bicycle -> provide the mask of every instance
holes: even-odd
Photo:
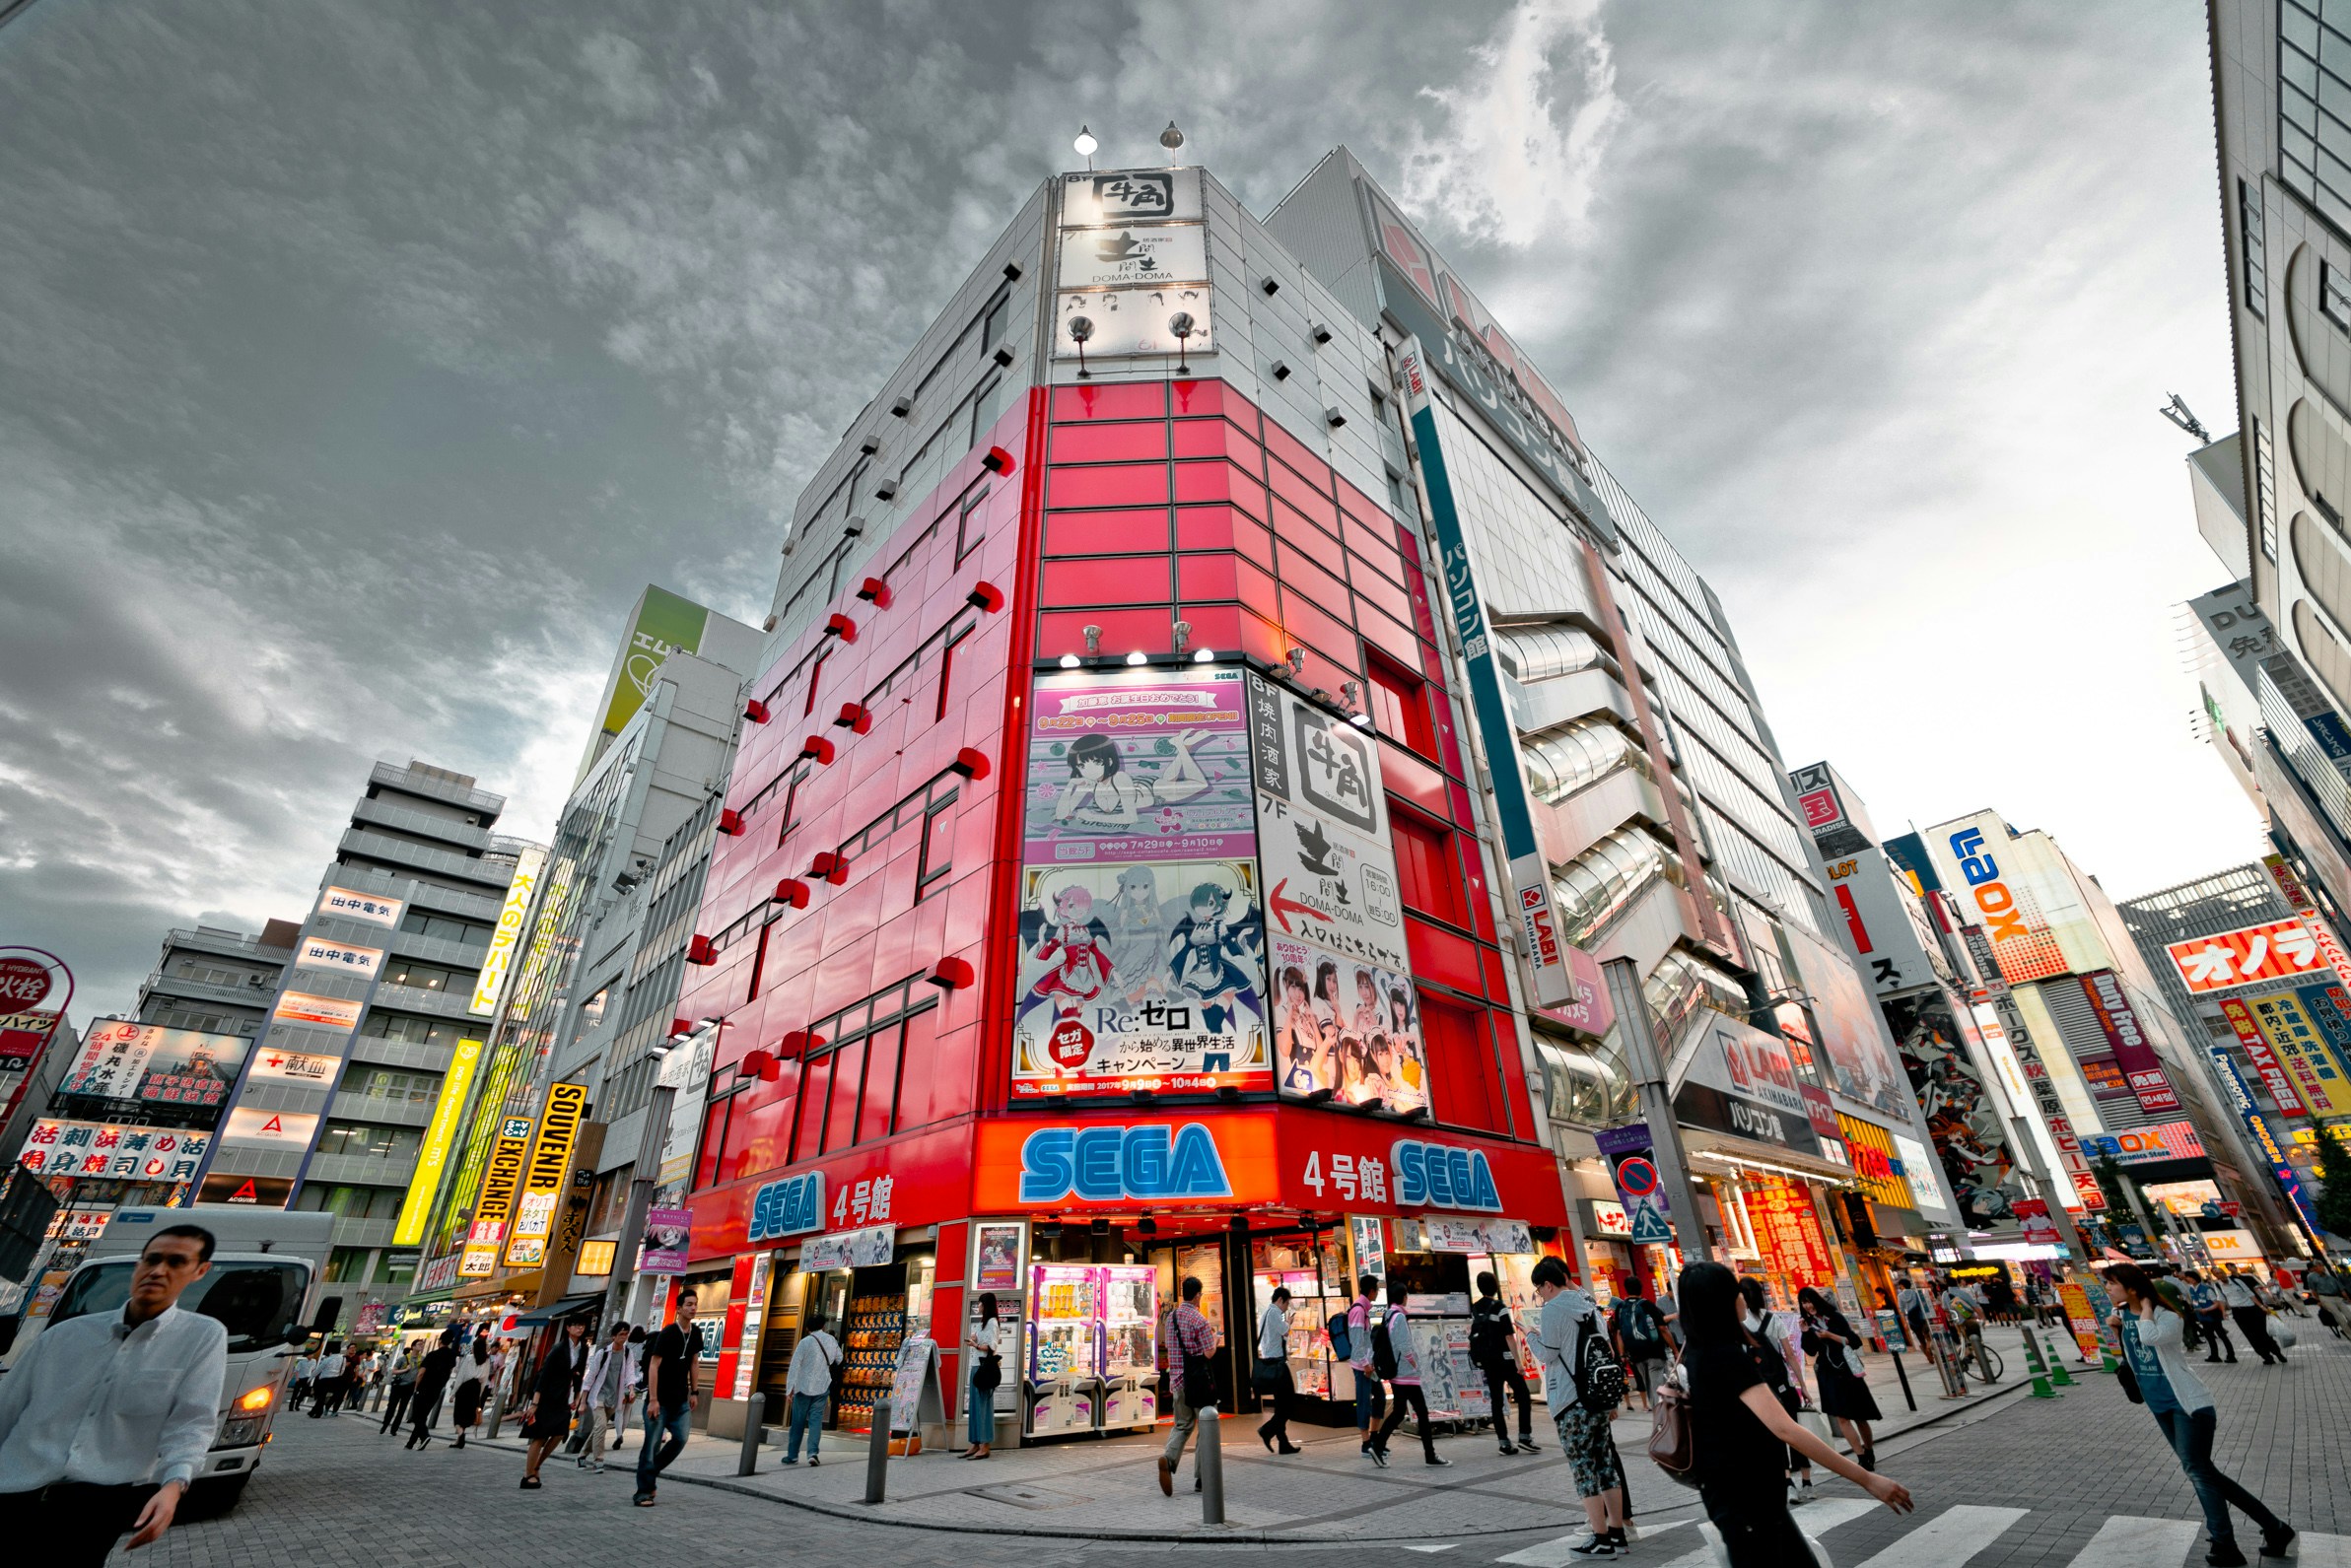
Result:
[[[2005,1374],[2004,1362],[1998,1353],[1985,1343],[1979,1330],[1971,1330],[1963,1337],[1964,1348],[1956,1363],[1962,1373],[1987,1385],[1998,1382]]]

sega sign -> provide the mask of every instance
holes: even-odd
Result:
[[[1950,850],[1958,860],[1960,871],[1971,890],[1977,910],[1983,917],[1986,937],[1993,942],[2029,934],[2013,894],[1999,876],[1997,862],[1984,849],[1984,835],[1977,829],[1970,826],[1950,836]]]
[[[1502,1205],[1488,1160],[1483,1151],[1407,1139],[1394,1143],[1391,1156],[1398,1180],[1397,1203],[1404,1207],[1431,1205],[1443,1208],[1500,1213]]]
[[[1022,1142],[1017,1193],[1022,1203],[1051,1203],[1072,1196],[1088,1202],[1114,1202],[1129,1199],[1181,1199],[1230,1197],[1233,1192],[1222,1159],[1207,1125],[1194,1123],[1176,1126],[1166,1124],[1041,1128]]]
[[[822,1170],[808,1172],[761,1186],[751,1201],[747,1240],[757,1242],[820,1231],[824,1223],[824,1184]]]

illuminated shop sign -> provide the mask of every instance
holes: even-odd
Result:
[[[808,1172],[761,1186],[752,1201],[748,1231],[749,1239],[755,1242],[792,1236],[820,1230],[825,1222],[823,1171]]]
[[[1486,1212],[1501,1212],[1502,1205],[1489,1164],[1484,1151],[1401,1139],[1393,1146],[1393,1158],[1399,1181],[1397,1201],[1407,1207],[1424,1204]]]
[[[1191,1123],[1177,1128],[1166,1124],[1043,1128],[1030,1134],[1022,1143],[1019,1193],[1022,1202],[1051,1202],[1072,1195],[1087,1201],[1229,1197],[1233,1191],[1212,1136],[1205,1124]]]

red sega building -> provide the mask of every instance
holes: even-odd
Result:
[[[679,1011],[723,1021],[690,1186],[692,1276],[723,1334],[714,1428],[736,1427],[752,1391],[777,1392],[801,1323],[820,1306],[849,1348],[836,1424],[862,1428],[910,1335],[932,1331],[949,1417],[965,1400],[964,1329],[983,1290],[1018,1329],[997,1398],[999,1439],[1143,1426],[1156,1415],[1154,1328],[1181,1275],[1203,1276],[1244,1404],[1256,1321],[1274,1284],[1293,1290],[1292,1368],[1300,1393],[1347,1408],[1352,1389],[1321,1330],[1360,1270],[1404,1278],[1436,1318],[1464,1311],[1473,1272],[1493,1265],[1514,1289],[1566,1221],[1560,1178],[1525,1077],[1459,731],[1416,531],[1219,380],[1036,386],[1001,416],[755,682]],[[1415,1121],[1231,1085],[1077,1096],[1015,1074],[1014,1024],[1024,1005],[1023,842],[1032,713],[1040,680],[1105,665],[1197,673],[1201,664],[1279,675],[1287,691],[1360,696],[1357,733],[1374,734],[1397,879],[1423,1070]]]

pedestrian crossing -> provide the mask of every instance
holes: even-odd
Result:
[[[1962,1568],[1987,1555],[2032,1510],[2011,1506],[1958,1505],[1920,1517],[1903,1534],[1865,1558],[1848,1558],[1837,1552],[1834,1539],[1822,1540],[1841,1526],[1883,1507],[1867,1497],[1831,1497],[1794,1511],[1798,1526],[1843,1568]],[[2111,1516],[2066,1564],[2064,1568],[2186,1568],[2201,1561],[2205,1544],[2201,1524],[2175,1519]],[[1663,1568],[1714,1568],[1720,1561],[1715,1531],[1699,1514],[1681,1519],[1642,1524],[1627,1556]],[[2297,1537],[2290,1560],[2300,1568],[2351,1568],[2351,1536],[2306,1533]],[[1569,1550],[1586,1535],[1580,1531],[1512,1551],[1493,1560],[1510,1568],[1565,1568],[1583,1560]],[[2255,1545],[2247,1539],[2240,1542],[2249,1557]]]

